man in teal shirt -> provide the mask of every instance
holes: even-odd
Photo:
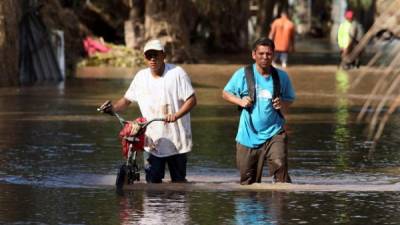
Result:
[[[241,68],[235,72],[223,90],[223,98],[229,102],[237,105],[243,108],[241,112],[238,131],[236,138],[237,144],[237,150],[236,155],[237,165],[240,171],[240,183],[244,185],[256,182],[261,182],[262,172],[265,160],[268,159],[269,172],[275,182],[292,182],[288,173],[287,153],[287,137],[284,127],[285,119],[279,115],[278,109],[285,115],[289,106],[295,100],[295,93],[287,73],[280,69],[276,69],[280,80],[280,89],[281,95],[273,99],[273,89],[272,68],[271,64],[274,56],[274,45],[273,41],[267,38],[261,38],[254,43],[252,51],[252,57],[255,62],[252,66],[253,74],[254,72],[255,98],[253,102],[250,98],[245,74],[245,69]]]

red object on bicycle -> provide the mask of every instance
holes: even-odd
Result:
[[[122,152],[123,156],[126,158],[128,157],[129,149],[129,145],[131,144],[134,146],[132,146],[134,151],[143,151],[144,149],[145,135],[145,128],[140,128],[138,132],[135,132],[135,126],[147,122],[146,118],[140,117],[133,121],[127,121],[122,129],[119,134],[120,138],[121,138]],[[131,137],[135,140],[131,142],[125,139]]]

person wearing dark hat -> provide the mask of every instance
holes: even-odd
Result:
[[[186,176],[187,154],[192,150],[192,139],[190,119],[190,111],[196,104],[196,96],[189,77],[181,67],[164,62],[165,54],[164,46],[160,40],[150,40],[145,44],[143,52],[148,67],[139,71],[135,76],[124,96],[113,104],[109,104],[101,109],[105,112],[119,112],[124,110],[133,102],[137,102],[141,112],[142,116],[149,120],[155,118],[165,118],[166,123],[152,123],[147,127],[145,135],[145,150],[148,154],[147,162],[145,162],[146,181],[149,183],[161,183],[164,177],[166,163],[168,166],[172,182],[186,182]]]
[[[345,62],[346,56],[348,56],[356,45],[357,45],[363,34],[362,26],[354,18],[354,12],[351,10],[347,10],[344,15],[345,19],[340,25],[338,31],[338,35],[337,39],[342,61],[341,64],[344,68],[344,69],[348,69],[354,66],[358,66],[359,63],[357,58],[354,62]]]

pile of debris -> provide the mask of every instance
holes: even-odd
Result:
[[[144,60],[143,55],[141,51],[130,48],[123,45],[118,45],[107,43],[101,38],[97,38],[87,37],[83,42],[84,48],[88,57],[84,58],[78,63],[78,67],[95,66],[120,67],[127,67],[125,68],[134,67],[139,67],[144,65]]]
[[[63,7],[58,0],[40,0],[41,6],[40,11],[40,15],[48,29],[49,30],[60,30],[64,32],[65,46],[65,57],[67,69],[69,74],[74,74],[75,66],[102,66],[125,67],[134,67],[144,65],[144,60],[141,52],[125,46],[102,42],[109,51],[97,51],[89,54],[84,45],[86,38],[94,35],[94,31],[84,23],[83,23],[77,13],[78,9],[66,7]],[[83,13],[88,13],[87,10]]]

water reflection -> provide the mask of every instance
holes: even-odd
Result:
[[[152,224],[187,224],[189,221],[189,207],[185,192],[149,192],[135,193],[131,192],[126,194],[120,198],[120,214],[121,224],[141,224],[145,225]]]
[[[352,224],[396,224],[399,220],[399,192],[364,193],[350,192],[343,193],[333,192],[255,192],[195,191],[140,191],[128,192],[123,196],[116,195],[113,188],[116,171],[122,160],[118,137],[119,125],[115,118],[99,115],[95,107],[106,99],[116,99],[130,83],[125,81],[73,80],[66,83],[63,93],[56,89],[38,87],[25,89],[20,91],[0,89],[0,224],[161,224],[251,224],[255,221],[261,221],[265,224],[323,224],[343,223]],[[387,127],[387,133],[382,139],[373,163],[366,164],[366,149],[362,132],[363,127],[353,122],[354,100],[347,97],[350,74],[324,74],[317,83],[305,82],[306,88],[298,84],[299,102],[293,105],[289,120],[291,136],[290,147],[290,172],[295,182],[308,184],[363,185],[393,185],[400,182],[397,170],[384,171],[379,168],[399,167],[400,154],[397,150],[400,143],[399,134],[399,120],[395,118]],[[234,161],[235,157],[234,141],[238,114],[235,107],[219,103],[220,89],[203,85],[197,88],[200,103],[192,114],[194,148],[189,158],[188,176],[201,177],[203,182],[211,181],[237,182],[238,176]],[[130,119],[138,115],[138,107],[132,107],[123,117]],[[327,92],[308,94],[314,85]],[[306,74],[296,74],[295,83],[305,80]],[[214,101],[209,104],[201,103],[212,97]]]
[[[255,224],[260,223],[266,221],[271,221],[271,215],[265,207],[264,204],[267,203],[256,199],[250,198],[239,197],[235,199],[235,224]],[[257,196],[257,193],[253,194]],[[270,224],[272,223],[267,223]]]
[[[283,217],[284,211],[286,207],[284,197],[286,197],[286,193],[273,191],[269,194],[261,193],[250,193],[247,195],[243,195],[239,196],[234,200],[235,204],[235,219],[234,217],[235,224],[275,224],[283,224]]]
[[[336,90],[338,95],[337,99],[335,116],[336,120],[335,126],[334,137],[336,144],[336,151],[338,152],[337,159],[337,165],[343,169],[349,166],[347,155],[352,148],[351,143],[351,136],[350,132],[348,128],[349,112],[347,93],[349,86],[349,74],[344,70],[339,69],[336,73]]]

